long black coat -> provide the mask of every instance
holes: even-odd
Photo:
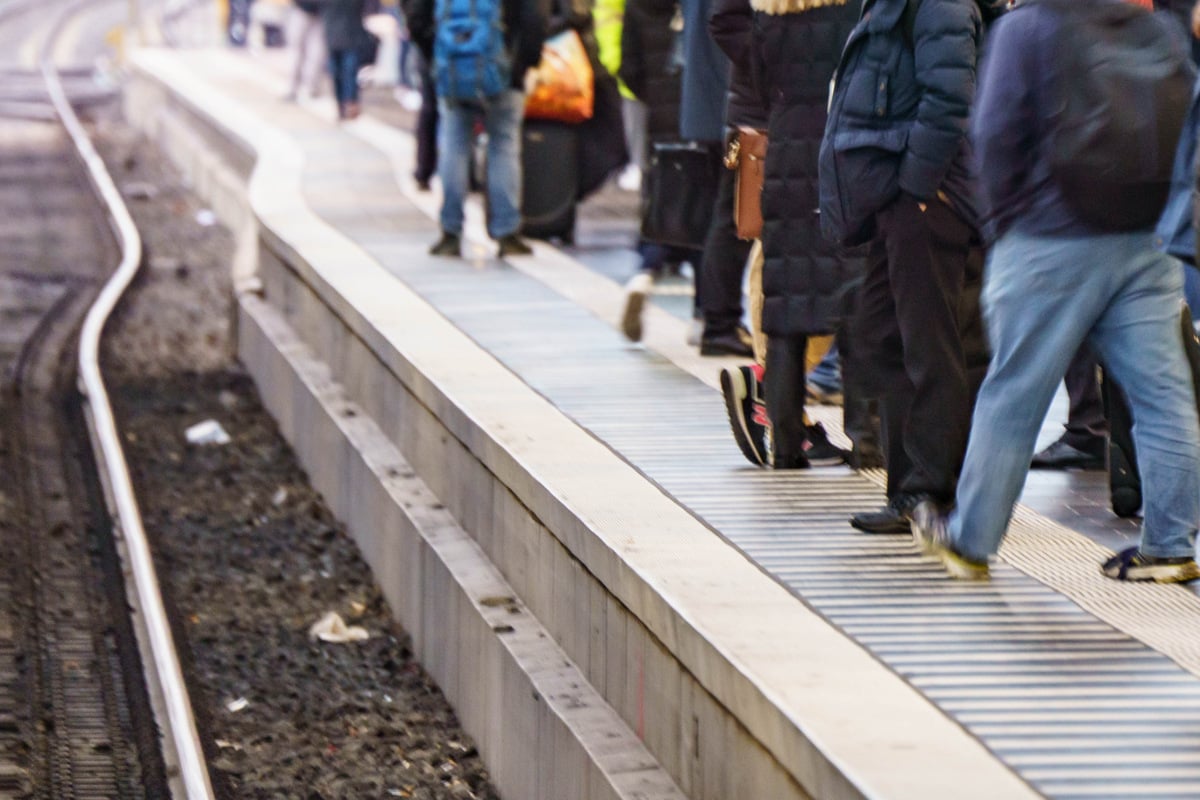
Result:
[[[710,35],[731,62],[730,88],[726,108],[726,122],[731,126],[745,126],[764,130],[768,125],[767,111],[762,93],[756,83],[754,49],[754,13],[749,0],[715,0],[708,24]]]
[[[365,30],[363,24],[364,0],[328,0],[322,7],[322,13],[326,42],[329,51],[353,50],[361,44],[365,36]]]
[[[752,0],[757,81],[769,108],[768,129],[769,138],[762,203],[764,222],[762,237],[764,253],[763,283],[764,303],[762,326],[767,335],[788,336],[831,333],[844,312],[845,294],[861,275],[862,261],[840,254],[821,234],[818,215],[818,153],[825,126],[829,85],[839,60],[842,47],[857,20],[860,6],[858,2],[800,10],[804,0]]]

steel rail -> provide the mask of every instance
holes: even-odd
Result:
[[[141,240],[135,224],[104,163],[68,101],[59,76],[46,53],[42,54],[41,69],[50,99],[86,167],[92,185],[105,204],[122,252],[122,260],[85,317],[80,340],[79,374],[99,451],[98,460],[106,474],[116,514],[115,522],[123,536],[155,671],[164,700],[167,726],[178,757],[181,781],[188,800],[207,800],[214,797],[213,790],[159,586],[144,527],[99,363],[99,345],[105,324],[139,270],[143,253]],[[62,15],[83,6],[83,2],[72,4]]]

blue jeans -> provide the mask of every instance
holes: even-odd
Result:
[[[823,390],[831,392],[842,392],[842,381],[839,352],[836,342],[831,345],[822,359],[808,374],[807,381],[814,384]]]
[[[439,155],[438,168],[443,190],[443,204],[440,217],[441,228],[446,233],[461,234],[464,220],[463,206],[468,190],[474,124],[477,117],[482,117],[487,137],[487,165],[488,233],[494,240],[516,233],[520,226],[521,170],[521,139],[525,102],[525,94],[516,90],[509,90],[496,97],[487,99],[480,105],[468,105],[439,98]]]
[[[1200,430],[1192,381],[1179,332],[1183,277],[1180,262],[1156,250],[1150,232],[1075,238],[1045,238],[1009,232],[996,243],[985,276],[983,306],[993,353],[991,365],[979,394],[950,528],[957,550],[968,559],[983,560],[998,549],[1023,486],[1037,436],[1058,384],[1082,341],[1087,340],[1112,377],[1126,390],[1135,423],[1133,429],[1145,501],[1140,550],[1155,557],[1191,556],[1200,515]]]
[[[335,97],[339,105],[358,101],[359,91],[357,76],[359,65],[358,51],[351,49],[349,50],[335,50],[330,52],[330,68],[335,91]]]

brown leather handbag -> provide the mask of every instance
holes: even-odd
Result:
[[[761,199],[768,139],[766,131],[740,126],[728,147],[724,163],[727,168],[736,170],[736,179],[734,214],[738,238],[745,240],[758,239],[761,235],[763,223]]]

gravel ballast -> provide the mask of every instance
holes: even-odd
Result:
[[[277,798],[498,798],[473,743],[460,728],[451,708],[413,657],[408,637],[394,622],[356,547],[313,490],[233,355],[229,267],[234,247],[228,232],[213,222],[151,146],[118,121],[109,119],[97,125],[100,150],[126,196],[146,243],[147,267],[107,330],[104,365],[147,528],[174,621],[217,788],[223,796]],[[366,641],[331,643],[310,638],[309,628],[330,611],[370,633]],[[189,444],[185,431],[211,419],[230,437],[226,444]]]

